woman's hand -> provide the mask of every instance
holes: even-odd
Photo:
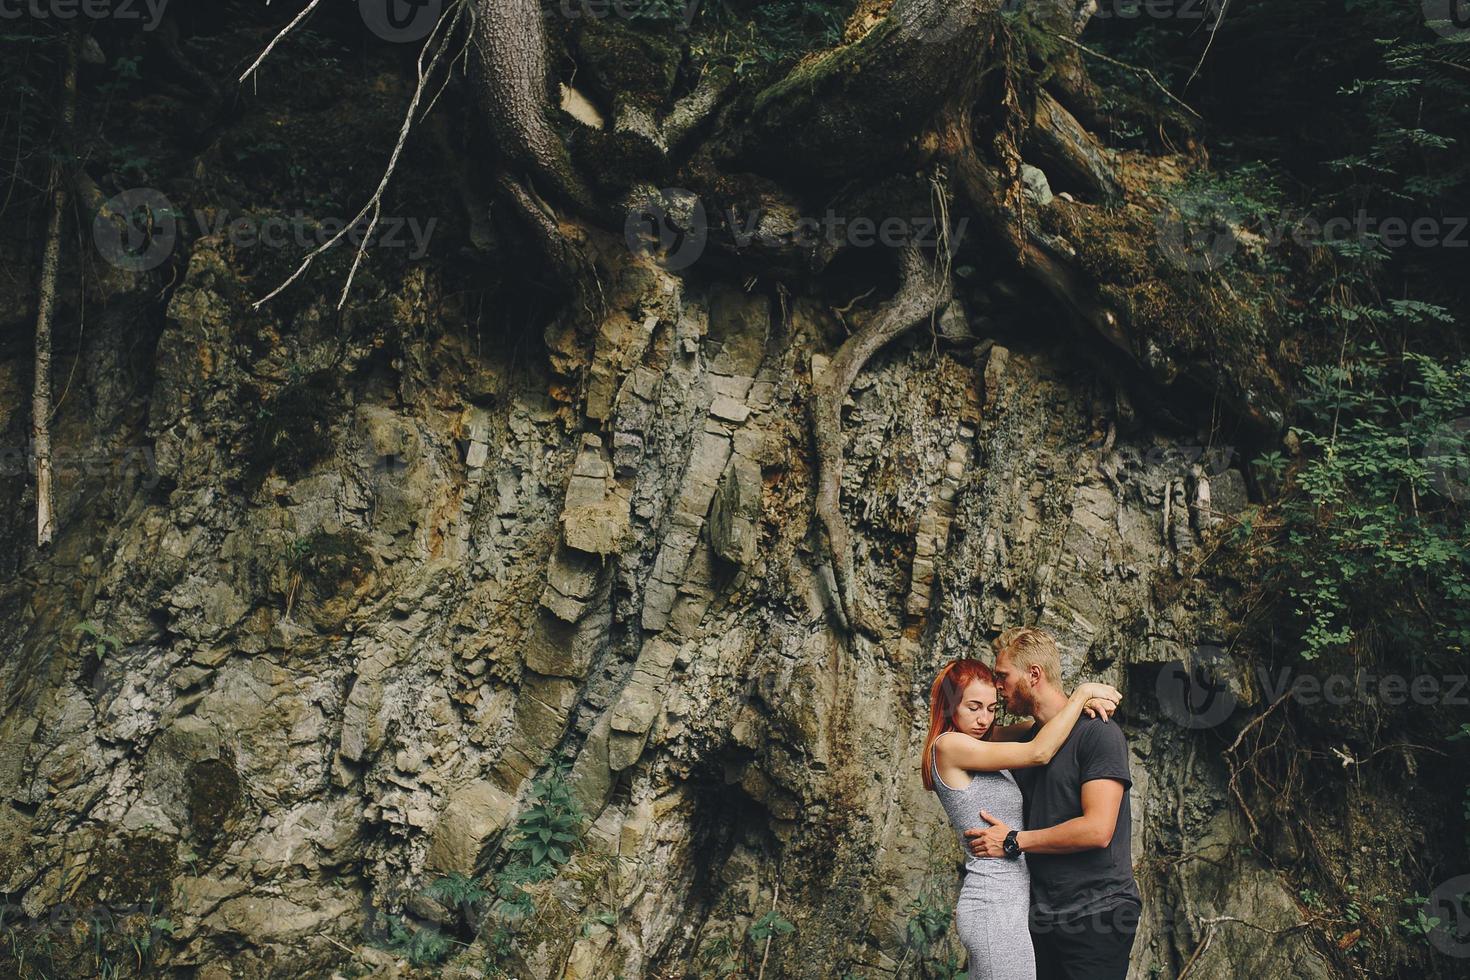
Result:
[[[1083,699],[1083,713],[1091,717],[1099,717],[1106,721],[1117,708],[1117,704],[1121,699],[1121,692],[1111,685],[1103,683],[1089,682],[1081,685],[1073,692],[1073,697]]]

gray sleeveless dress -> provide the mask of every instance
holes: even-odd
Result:
[[[1014,830],[1024,829],[1023,797],[1014,777],[1008,772],[971,772],[969,784],[958,789],[947,786],[939,776],[936,759],[931,757],[935,789],[965,853],[966,872],[956,908],[956,932],[969,953],[969,980],[1036,980],[1034,953],[1029,930],[1030,879],[1025,854],[1017,858],[976,858],[969,852],[963,830],[989,826],[978,814],[982,808]]]

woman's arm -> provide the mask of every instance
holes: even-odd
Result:
[[[1034,726],[1034,722],[1027,721],[992,727],[989,741],[1022,741]],[[1106,721],[1116,709],[1116,702],[1095,696],[1083,704],[1083,714],[1089,717],[1096,717]]]
[[[1020,722],[1002,726],[996,726],[992,729],[990,738],[992,742],[1010,742],[1019,741],[1033,728],[1034,722]]]
[[[1063,711],[1046,723],[1030,742],[986,742],[958,732],[959,738],[940,739],[936,744],[936,751],[944,765],[970,771],[993,771],[1040,766],[1049,763],[1066,739],[1080,716],[1087,699],[1098,697],[1116,700],[1121,698],[1121,694],[1109,685],[1089,683],[1079,686],[1069,699]]]

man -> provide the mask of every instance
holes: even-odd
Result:
[[[1005,860],[1008,852],[1025,854],[1031,881],[1031,929],[1038,980],[1125,980],[1142,901],[1132,871],[1129,754],[1120,726],[1100,718],[1082,717],[1048,766],[1012,771],[1022,791],[1026,830],[1014,833],[1009,849],[1005,839],[1013,833],[983,810],[980,815],[992,826],[965,831],[974,855]],[[1031,741],[1039,727],[1065,708],[1068,698],[1061,686],[1060,656],[1054,640],[1042,630],[1023,627],[1008,629],[994,641],[996,690],[1011,713],[1031,716],[1035,722],[997,729],[993,737]]]

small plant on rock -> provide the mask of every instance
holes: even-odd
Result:
[[[486,935],[488,976],[504,975],[501,964],[513,954],[515,935],[525,921],[536,914],[535,897],[524,887],[552,879],[569,860],[579,838],[583,814],[569,786],[565,767],[557,763],[533,788],[529,805],[518,817],[505,848],[512,856],[494,877],[493,888],[497,903],[490,929]]]

